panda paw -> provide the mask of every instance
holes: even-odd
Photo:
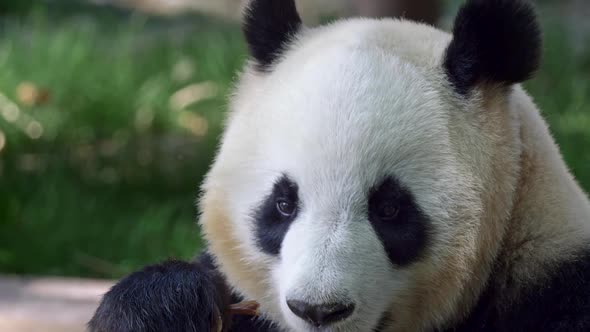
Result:
[[[225,322],[231,323],[231,318],[228,316],[230,297],[220,276],[215,271],[197,263],[191,263],[176,261],[171,261],[147,267],[124,278],[109,290],[104,296],[92,319],[88,324],[89,332],[122,332],[135,331],[139,332],[166,331],[183,331],[216,332],[225,330]]]

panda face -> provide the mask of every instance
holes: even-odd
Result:
[[[245,34],[253,60],[242,75],[231,101],[231,110],[218,155],[203,187],[201,226],[215,260],[232,287],[247,298],[259,301],[263,314],[284,329],[298,331],[374,331],[423,330],[443,326],[466,312],[485,283],[505,229],[503,225],[514,202],[514,190],[518,178],[519,132],[510,95],[523,92],[511,86],[527,78],[536,67],[540,45],[532,9],[520,1],[506,0],[487,1],[469,0],[458,17],[453,36],[424,25],[396,20],[350,20],[315,29],[303,28],[292,1],[252,0],[245,24]],[[504,64],[498,50],[507,50],[510,61]],[[489,27],[502,26],[497,32]]]
[[[465,196],[474,185],[470,172],[465,170],[452,146],[449,131],[449,113],[455,106],[439,86],[440,72],[419,67],[378,46],[363,42],[365,35],[350,43],[330,43],[312,52],[305,46],[293,51],[269,74],[247,77],[239,88],[220,152],[208,180],[217,188],[232,188],[223,192],[229,223],[225,232],[231,232],[242,253],[240,259],[253,269],[268,271],[261,280],[267,282],[266,286],[256,287],[248,295],[272,304],[268,310],[294,330],[310,330],[314,325],[312,320],[294,312],[289,303],[296,301],[312,306],[341,304],[353,308],[351,314],[322,329],[340,331],[366,331],[376,328],[380,320],[396,319],[389,314],[414,294],[418,275],[430,274],[434,276],[451,260],[444,257],[457,252],[450,247],[465,247],[469,242],[469,219],[477,217],[465,213],[458,217],[456,211],[467,211]],[[314,48],[324,40],[338,39],[339,29],[328,30],[305,41]],[[355,28],[365,29],[361,21]],[[210,243],[221,240],[210,237]]]

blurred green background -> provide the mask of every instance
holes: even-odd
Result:
[[[190,258],[202,245],[196,223],[195,200],[200,182],[209,165],[217,143],[229,88],[245,58],[245,50],[238,24],[197,14],[166,16],[139,13],[131,10],[79,1],[2,0],[0,7],[0,273],[42,274],[102,277],[117,277],[141,266],[169,257]],[[545,115],[570,167],[586,190],[590,189],[590,52],[587,47],[587,27],[564,2],[540,1],[541,15],[545,31],[545,59],[543,68],[537,77],[526,85]],[[452,16],[459,1],[448,1],[444,15]],[[582,10],[590,6],[581,2]]]

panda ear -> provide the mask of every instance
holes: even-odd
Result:
[[[540,65],[542,43],[540,29],[536,19],[536,13],[530,2],[523,0],[467,0],[459,12],[454,24],[453,33],[453,39],[447,49],[443,66],[450,81],[459,94],[466,95],[474,85],[483,82],[489,82],[506,85],[511,85],[525,81],[533,75]]]
[[[286,44],[294,37],[301,28],[302,22],[295,5],[294,0],[251,0],[246,10],[243,25],[243,30],[248,46],[251,55],[256,62],[258,71],[267,71],[285,48]]]

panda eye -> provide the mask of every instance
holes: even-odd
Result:
[[[377,209],[377,216],[382,220],[392,220],[396,218],[398,214],[399,210],[397,206],[391,202],[385,201],[380,204]]]
[[[276,207],[278,211],[281,215],[285,217],[289,217],[293,215],[295,211],[295,204],[287,200],[283,199],[279,199],[276,203]]]

